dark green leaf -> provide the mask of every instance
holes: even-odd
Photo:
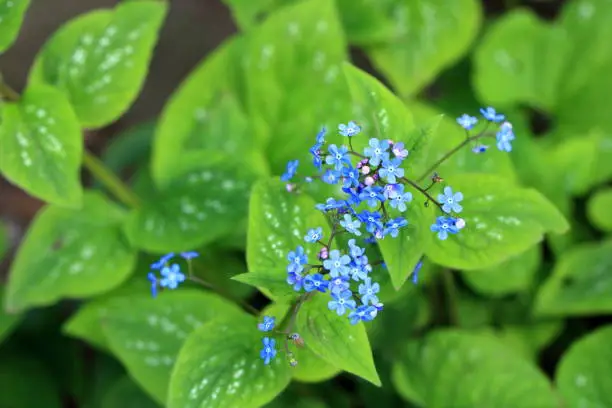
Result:
[[[587,214],[591,223],[601,230],[605,231],[612,232],[612,213],[610,210],[612,207],[612,188],[607,188],[598,191],[591,196],[587,204]]]
[[[101,408],[115,408],[119,407],[140,408],[159,408],[160,405],[151,400],[148,395],[143,392],[128,376],[123,376],[114,383],[104,396],[101,402]]]
[[[0,345],[4,339],[10,335],[12,331],[20,321],[22,318],[22,316],[17,314],[11,314],[7,313],[0,307]],[[4,304],[4,288],[0,285],[0,305]]]

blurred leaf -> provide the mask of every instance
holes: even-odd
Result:
[[[458,0],[450,3],[444,0],[415,1],[411,0],[401,0],[389,2],[389,17],[393,19],[394,37],[387,42],[373,45],[366,50],[376,68],[386,76],[401,96],[413,95],[431,82],[441,71],[454,63],[466,52],[478,33],[482,19],[479,1],[471,0]]]
[[[363,323],[360,322],[352,326],[346,316],[339,316],[332,311],[328,309],[327,305],[330,298],[328,294],[317,293],[304,303],[297,317],[297,331],[303,337],[304,341],[313,352],[332,365],[365,379],[377,386],[382,386],[374,364],[370,344]]]
[[[152,400],[127,376],[123,376],[114,383],[104,396],[101,404],[101,408],[115,408],[119,407],[140,408],[159,408],[160,406]]]
[[[612,214],[610,210],[612,207],[612,188],[605,188],[594,193],[589,199],[587,206],[587,213],[589,220],[594,226],[603,231],[612,232]]]
[[[13,44],[20,30],[26,11],[30,5],[30,0],[0,0],[0,55]]]
[[[0,308],[0,345],[3,340],[9,336],[13,330],[21,320],[23,316],[16,314],[10,314],[5,312],[3,308]],[[0,304],[4,304],[4,287],[0,286]]]
[[[309,229],[319,227],[323,228],[323,241],[328,240],[331,232],[326,219],[315,207],[315,202],[308,196],[301,194],[292,194],[286,191],[283,183],[277,180],[268,179],[259,181],[254,187],[250,202],[247,247],[247,261],[249,274],[254,274],[254,278],[238,278],[243,281],[248,280],[269,297],[284,296],[290,294],[283,290],[282,281],[287,288],[287,257],[289,252],[295,250],[297,246],[303,246],[305,253],[311,261],[317,258],[318,244],[308,244],[304,243],[304,237]]]
[[[260,358],[262,346],[262,332],[257,330],[257,322],[254,317],[244,314],[209,322],[193,332],[186,340],[180,352],[171,378],[167,403],[167,408],[217,408],[224,407],[257,408],[273,400],[289,384],[291,377],[291,368],[285,359],[278,355],[266,366]]]
[[[392,18],[387,15],[388,1],[356,0],[335,0],[345,33],[350,43],[360,45],[374,45],[378,43],[385,43],[394,40],[396,28]]]
[[[103,399],[108,392],[115,384],[118,380],[125,376],[125,372],[119,362],[110,356],[105,354],[95,354],[92,359],[88,361],[87,369],[91,370],[87,372],[87,377],[84,383],[84,388],[80,396],[77,396],[78,403],[79,408],[103,408],[101,404]]]
[[[75,18],[60,28],[45,45],[37,57],[30,73],[30,83],[48,83],[63,91],[68,97],[83,127],[90,128],[98,128],[116,120],[126,111],[136,98],[144,82],[157,38],[167,10],[167,5],[162,1],[148,1],[142,0],[120,3],[114,10],[102,9],[93,11]]]
[[[512,324],[508,325],[504,325],[495,332],[503,341],[528,358],[537,361],[538,353],[559,335],[563,329],[563,324],[562,320],[536,321],[524,321],[525,324],[517,325]]]
[[[326,404],[320,399],[316,397],[312,396],[307,396],[305,397],[297,393],[290,392],[287,390],[278,396],[271,402],[265,405],[264,404],[264,408],[285,408],[289,407],[296,408],[329,408],[330,406]]]
[[[10,248],[11,244],[8,229],[2,221],[0,221],[0,260],[1,262],[3,258]]]
[[[457,330],[439,330],[428,335],[424,340],[408,342],[404,356],[393,367],[393,383],[402,397],[421,406],[430,408],[443,407],[482,407],[511,408],[522,407],[557,408],[558,403],[545,376],[538,368],[509,349],[492,335],[470,333]]]
[[[124,131],[114,136],[105,150],[102,155],[102,159],[106,166],[114,172],[119,173],[123,171],[130,166],[143,165],[149,159],[152,141],[156,123],[152,121],[147,121],[131,127]]]
[[[555,375],[557,387],[567,406],[574,407],[604,408],[612,405],[612,397],[608,391],[610,385],[610,378],[609,374],[612,370],[612,354],[609,346],[612,341],[612,326],[608,325],[594,331],[575,342],[562,357]]]
[[[481,269],[493,266],[525,251],[543,239],[543,235],[548,232],[563,233],[568,229],[567,221],[551,203],[535,190],[513,186],[504,179],[494,175],[476,174],[465,174],[449,177],[448,184],[456,191],[462,192],[465,198],[461,203],[464,208],[466,227],[457,234],[450,234],[447,240],[440,240],[432,232],[425,252],[430,259],[440,265],[458,269]]]
[[[165,403],[170,375],[179,351],[185,340],[194,330],[216,317],[241,315],[241,309],[216,295],[199,291],[185,289],[177,292],[162,293],[157,300],[148,295],[132,296],[112,300],[101,317],[103,328],[110,350],[124,365],[135,380],[150,395],[161,404]]]
[[[538,294],[536,304],[536,313],[542,315],[582,315],[605,314],[612,312],[612,298],[608,295],[612,289],[612,277],[609,272],[612,268],[612,241],[585,244],[575,247],[563,254],[556,264],[552,273],[542,286]]]
[[[102,293],[116,287],[126,280],[133,269],[136,259],[136,253],[125,243],[119,228],[126,216],[122,210],[98,193],[90,192],[84,196],[83,208],[77,211],[65,209],[50,205],[39,212],[29,229],[12,265],[6,291],[5,308],[10,311],[18,311],[37,306],[43,306],[52,304],[63,298],[83,298]]]
[[[482,294],[494,297],[503,296],[511,293],[525,291],[533,284],[534,278],[541,261],[541,247],[537,245],[524,252],[514,256],[499,264],[485,269],[479,269],[462,271],[462,275],[471,288]]]
[[[456,316],[449,316],[451,319],[456,318],[456,324],[464,329],[480,329],[491,324],[493,319],[493,310],[491,306],[491,302],[486,299],[476,296],[468,292],[458,292],[455,302]],[[443,271],[440,273],[453,273],[449,271]]]
[[[75,208],[81,206],[82,196],[82,189],[80,181],[80,168],[83,145],[79,124],[67,99],[57,89],[44,85],[34,85],[27,88],[23,96],[17,102],[2,104],[2,120],[0,124],[0,171],[6,178],[34,196],[58,205]]]
[[[239,298],[245,298],[253,294],[256,290],[241,283],[234,281],[232,278],[241,274],[247,270],[246,262],[243,251],[236,253],[223,250],[215,246],[205,248],[200,252],[200,256],[192,261],[194,275],[200,277],[211,284],[217,287],[222,288],[231,294]]]

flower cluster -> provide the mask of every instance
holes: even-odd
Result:
[[[289,349],[289,340],[299,347],[302,347],[304,344],[303,340],[298,333],[292,333],[284,331],[275,330],[276,322],[274,317],[264,315],[262,323],[258,323],[258,330],[268,333],[275,331],[276,333],[285,335],[285,349],[287,353],[287,357],[288,361],[291,366],[296,366],[298,362],[293,353]],[[260,352],[260,357],[267,366],[277,355],[276,344],[276,339],[265,335],[262,339],[263,346]]]
[[[169,262],[176,257],[175,253],[169,253],[164,255],[157,261],[150,265],[150,267],[153,271],[149,272],[147,277],[151,285],[151,292],[153,297],[156,297],[159,289],[175,289],[187,279],[186,275],[182,272],[180,264]],[[190,251],[180,253],[180,257],[184,259],[188,262],[189,267],[191,267],[190,260],[200,255],[196,252]],[[159,272],[160,277],[155,273]]]

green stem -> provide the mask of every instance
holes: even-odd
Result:
[[[141,204],[139,198],[100,160],[89,151],[85,150],[83,156],[83,166],[92,173],[94,177],[102,183],[108,191],[112,193],[117,199],[129,207],[134,208],[138,207]]]
[[[450,324],[454,326],[460,326],[460,323],[458,315],[457,302],[457,292],[454,281],[454,278],[451,270],[445,269],[441,271],[442,277],[442,281],[445,293],[446,300],[448,312],[448,316]]]
[[[10,87],[5,83],[3,81],[1,77],[0,78],[0,99],[4,99],[8,101],[18,101],[20,97],[19,94]]]
[[[409,184],[416,189],[425,196],[437,206],[442,210],[442,205],[436,200],[434,198],[427,190],[421,187],[415,182],[405,177],[401,177],[400,180],[405,182],[405,183]]]

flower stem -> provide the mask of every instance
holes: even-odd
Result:
[[[415,182],[405,177],[401,177],[400,180],[405,182],[409,184],[420,192],[436,205],[442,212],[442,204],[441,204],[431,196],[427,190],[421,187]]]
[[[8,101],[18,101],[20,97],[20,95],[3,81],[1,75],[0,78],[0,99],[4,99]]]
[[[209,289],[230,301],[239,305],[245,310],[253,315],[258,316],[260,311],[258,310],[243,300],[234,296],[210,283],[191,274],[188,279],[204,287]]]
[[[85,168],[91,172],[93,176],[103,184],[107,190],[113,194],[118,200],[129,207],[134,208],[138,207],[141,204],[139,198],[100,160],[89,151],[85,150],[83,156],[83,164]]]

